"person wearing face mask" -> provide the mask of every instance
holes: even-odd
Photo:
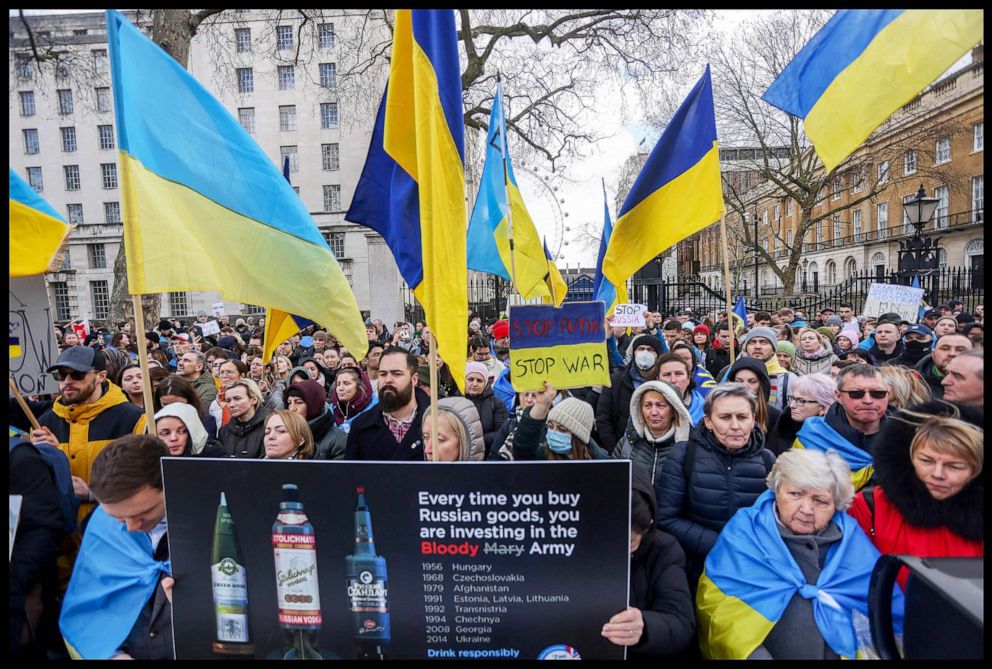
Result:
[[[737,510],[751,506],[765,488],[765,479],[776,457],[764,447],[764,435],[755,423],[757,399],[754,393],[740,383],[722,383],[707,395],[704,407],[704,421],[692,430],[686,443],[677,445],[668,455],[661,473],[661,494],[658,499],[658,526],[677,539],[685,552],[690,586],[695,590],[706,555],[713,546],[722,528]]]
[[[902,353],[889,361],[890,364],[913,368],[925,357],[931,353],[934,339],[932,330],[924,324],[913,324],[906,331],[903,337],[904,349]]]
[[[635,337],[631,344],[632,359],[629,364],[615,372],[611,377],[611,386],[603,389],[598,401],[595,413],[597,432],[604,448],[609,452],[613,450],[625,431],[629,417],[630,403],[634,390],[645,381],[658,379],[658,369],[657,362],[663,351],[661,341],[654,336],[643,334]]]
[[[175,402],[165,406],[154,414],[158,438],[166,445],[171,457],[224,457],[223,448],[219,441],[209,436],[203,425],[195,407],[187,403]]]
[[[488,371],[483,363],[472,362],[466,364],[465,397],[471,401],[477,410],[483,429],[486,456],[488,456],[496,437],[507,418],[506,408],[502,401],[495,397],[493,390],[487,380]]]
[[[769,431],[766,438],[766,447],[777,456],[793,447],[796,437],[802,425],[807,419],[817,416],[822,417],[835,402],[836,382],[830,374],[819,373],[800,377],[793,383],[790,394],[787,400],[788,410],[782,412]]]
[[[593,409],[580,399],[572,397],[564,398],[551,408],[558,391],[545,381],[543,391],[539,393],[533,405],[523,412],[513,443],[513,460],[572,460],[609,459],[608,453],[591,439],[591,433],[594,423]]]

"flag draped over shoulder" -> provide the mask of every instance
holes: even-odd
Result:
[[[815,584],[808,584],[780,534],[774,506],[774,493],[770,490],[762,494],[751,507],[740,509],[727,523],[706,559],[696,598],[699,640],[704,659],[745,659],[761,644],[778,621],[795,593],[812,601],[815,624],[828,646],[842,657],[855,658],[859,647],[852,620],[853,610],[868,615],[868,592],[872,570],[880,555],[853,517],[838,510],[831,519],[840,529],[843,538],[828,550],[827,559]],[[893,612],[897,629],[901,629],[904,600],[897,586],[893,598]]]
[[[400,273],[425,309],[427,323],[438,343],[438,351],[448,365],[459,388],[463,386],[467,344],[467,288],[463,102],[453,10],[398,10],[396,14],[389,81],[376,118],[368,156],[346,219],[379,231],[392,252]]]
[[[646,162],[619,212],[608,247],[602,261],[602,273],[614,286],[618,286],[656,256],[686,237],[717,221],[725,211],[722,189],[710,70],[708,65],[705,72],[671,120]]]
[[[51,269],[60,249],[71,229],[62,216],[10,168],[9,176],[9,277],[20,277],[41,274]]]
[[[547,263],[547,274],[545,278],[545,284],[547,285],[551,299],[556,307],[560,307],[564,300],[567,293],[568,288],[547,247],[546,240],[543,240],[543,250]]]
[[[898,9],[876,10],[839,10],[794,58],[762,96],[766,102],[804,120],[804,127],[828,173],[861,145],[878,126],[932,82],[972,47],[983,39],[983,10],[902,10]]]
[[[846,460],[851,469],[852,483],[857,491],[866,485],[874,473],[873,458],[870,454],[852,443],[828,424],[823,416],[814,416],[804,421],[793,444],[793,448],[804,448],[826,452],[833,449]]]
[[[487,138],[486,157],[479,192],[471,215],[467,240],[467,268],[501,276],[509,280],[513,271],[517,290],[524,299],[551,296],[545,280],[548,270],[540,239],[526,207],[516,181],[507,147],[506,129],[501,89],[498,85],[492,107]],[[511,261],[511,232],[513,244]]]
[[[306,208],[276,166],[219,101],[172,58],[115,11],[108,11],[108,36],[116,114],[124,216],[124,235],[130,291],[135,294],[174,291],[218,291],[227,300],[260,305],[292,313],[326,326],[351,351],[362,356],[367,349],[364,324],[348,282]]]
[[[593,289],[593,298],[604,302],[606,306],[605,313],[608,315],[612,313],[616,304],[626,304],[628,300],[626,289],[626,279],[618,283],[619,289],[603,276],[603,261],[612,236],[613,226],[609,212],[609,207],[604,184],[604,223],[598,253]]]

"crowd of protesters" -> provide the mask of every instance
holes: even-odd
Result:
[[[164,319],[138,343],[128,322],[92,331],[81,341],[75,330],[57,331],[62,352],[49,370],[59,380],[59,396],[30,398],[41,427],[35,429],[12,401],[11,425],[24,431],[10,443],[10,493],[25,495],[10,567],[11,657],[60,657],[59,617],[81,612],[70,576],[90,561],[87,537],[115,517],[131,532],[148,532],[154,561],[168,558],[161,478],[127,461],[167,456],[216,458],[481,461],[627,459],[633,463],[630,607],[603,623],[602,634],[637,657],[721,657],[719,638],[735,614],[710,596],[728,574],[727,551],[736,550],[756,565],[784,559],[791,566],[772,577],[781,583],[806,582],[827,590],[844,560],[844,611],[829,624],[849,624],[855,609],[866,612],[868,578],[879,551],[931,557],[983,556],[983,306],[967,314],[955,300],[910,322],[894,313],[859,317],[849,303],[811,315],[787,308],[727,319],[725,314],[647,313],[645,328],[607,327],[610,386],[515,391],[509,362],[513,355],[507,320],[469,319],[465,378],[456,380],[435,351],[424,323],[367,321],[368,353],[360,362],[330,334],[313,326],[280,343],[268,364],[263,362],[264,318],[219,318],[220,334],[204,336],[205,312],[190,323]],[[778,587],[776,624],[746,649],[746,658],[830,659],[839,657],[833,629],[824,629],[806,589]],[[131,630],[110,656],[153,660],[171,658],[171,581],[165,569]],[[76,507],[73,528],[63,523],[58,490],[35,445],[54,447],[67,455]],[[437,444],[431,442],[428,358],[438,362]],[[151,382],[155,424],[145,438],[144,375]],[[147,369],[137,363],[139,344],[149,353]]]

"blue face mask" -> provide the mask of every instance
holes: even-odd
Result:
[[[549,429],[546,434],[547,445],[554,453],[562,455],[570,453],[572,449],[572,435],[566,434]]]

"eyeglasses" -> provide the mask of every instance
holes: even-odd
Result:
[[[866,391],[872,399],[885,399],[888,395],[888,390],[842,390],[838,389],[839,392],[848,394],[852,399],[862,399],[865,395]]]
[[[85,372],[70,370],[57,370],[52,372],[52,376],[59,382],[62,382],[70,378],[76,381],[80,381],[84,380],[89,372]]]
[[[787,396],[787,402],[789,405],[796,404],[800,406],[804,406],[808,404],[817,404],[817,400],[809,400],[795,396]]]

